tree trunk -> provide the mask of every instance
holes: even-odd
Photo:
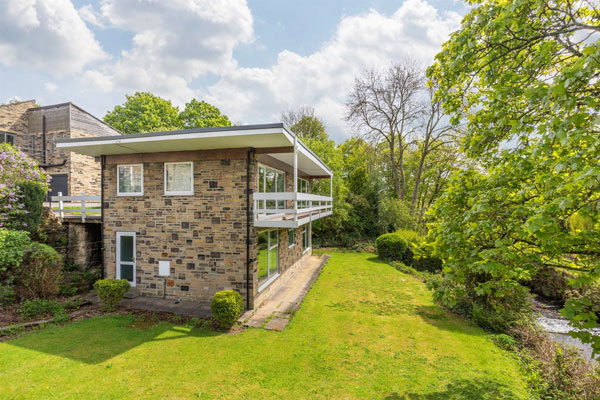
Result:
[[[411,207],[411,211],[415,212],[415,208],[417,201],[418,195],[424,164],[425,159],[426,155],[425,148],[423,151],[420,159],[416,177],[415,180],[415,185],[412,196]]]
[[[399,157],[399,161],[400,166],[399,167],[401,179],[402,179],[401,184],[401,190],[399,195],[399,199],[402,201],[406,200],[405,199],[406,187],[407,187],[404,170],[403,157],[403,149]]]
[[[395,154],[394,143],[392,140],[390,147],[390,161],[395,185],[395,189],[397,198],[403,200],[403,194],[401,194],[400,186],[400,182],[398,173],[398,169],[396,165],[395,158]]]

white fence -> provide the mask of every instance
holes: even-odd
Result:
[[[66,217],[81,217],[81,222],[86,222],[86,218],[100,218],[101,212],[101,196],[86,196],[82,191],[81,196],[63,196],[62,192],[58,192],[58,196],[51,196],[51,204],[53,212],[59,216],[62,219]],[[53,203],[58,203],[58,208],[54,208]]]

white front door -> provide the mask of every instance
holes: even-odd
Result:
[[[117,242],[116,249],[116,279],[125,279],[133,286],[135,286],[136,270],[135,262],[136,246],[136,234],[132,232],[117,232],[116,241]]]

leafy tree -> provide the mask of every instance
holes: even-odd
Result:
[[[178,108],[172,105],[170,101],[159,97],[147,92],[137,92],[133,95],[126,95],[127,100],[124,104],[115,106],[113,110],[108,112],[104,117],[104,121],[125,134],[141,133],[174,130],[180,129],[181,125]]]
[[[222,114],[218,108],[204,101],[200,101],[193,99],[187,104],[182,112],[179,115],[182,127],[186,129],[195,128],[207,128],[216,127],[231,126],[231,122],[227,116]]]
[[[293,110],[282,114],[282,122],[287,126],[303,140],[314,139],[324,141],[328,139],[328,137],[323,123],[315,114],[314,108],[302,107],[294,112]]]
[[[364,76],[357,78],[346,105],[347,110],[346,119],[365,137],[376,143],[386,143],[390,161],[390,168],[394,182],[394,187],[397,198],[404,201],[406,192],[406,179],[404,173],[404,158],[405,152],[410,143],[409,137],[414,132],[415,124],[421,113],[421,105],[418,98],[423,82],[422,72],[416,63],[410,60],[403,63],[393,65],[383,72],[373,69],[365,72]]]
[[[443,47],[427,74],[439,87],[437,95],[455,124],[466,118],[468,124],[463,146],[467,154],[483,166],[485,171],[465,170],[453,178],[447,191],[435,204],[431,216],[436,222],[430,228],[437,253],[445,259],[446,279],[455,285],[462,285],[499,312],[540,266],[578,270],[574,285],[583,288],[600,277],[600,151],[598,110],[600,106],[600,15],[593,2],[576,2],[569,0],[515,0],[510,2],[472,1],[476,5],[463,20],[462,26]],[[598,315],[590,310],[591,299],[584,297],[567,301],[564,312],[576,328],[591,328],[598,325]],[[576,213],[594,222],[593,227],[583,230],[570,230],[570,218]],[[581,331],[577,336],[592,343],[596,352],[600,352],[600,337]],[[442,299],[449,302],[456,301],[450,290],[442,293]]]

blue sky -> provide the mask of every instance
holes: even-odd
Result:
[[[22,100],[35,98],[42,105],[71,101],[100,117],[125,99],[125,95],[140,90],[149,91],[169,99],[180,108],[194,96],[216,105],[236,123],[257,123],[278,121],[281,112],[303,106],[312,106],[325,122],[329,132],[339,142],[354,134],[343,120],[344,102],[355,76],[368,68],[380,68],[409,57],[426,66],[452,31],[458,28],[465,6],[462,2],[425,0],[388,1],[326,0],[317,1],[237,0],[184,0],[170,1],[148,0],[26,0],[20,1],[0,0],[6,3],[0,16],[0,103],[15,97]]]

